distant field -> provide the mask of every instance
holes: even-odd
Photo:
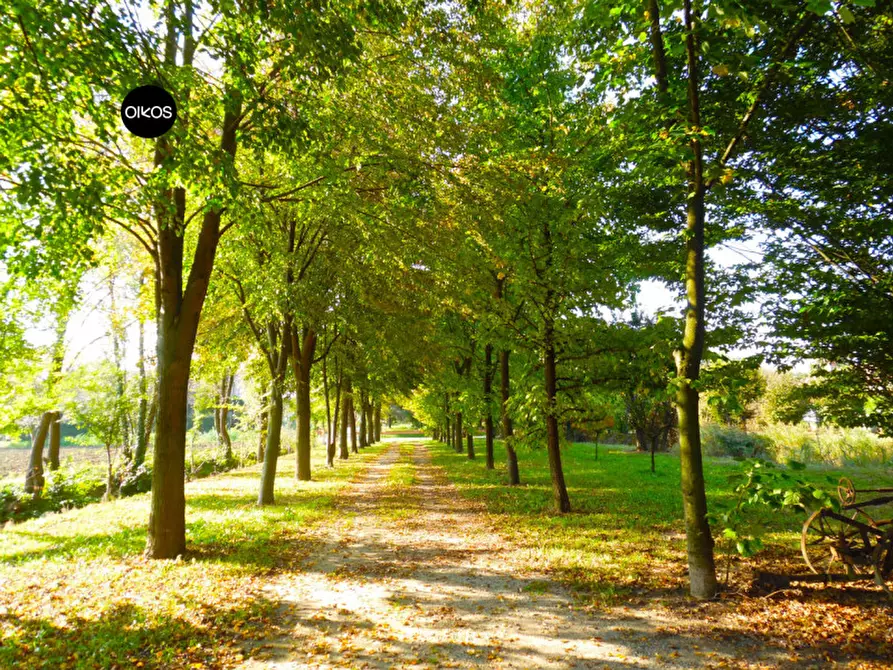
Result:
[[[60,449],[60,466],[78,469],[87,466],[96,469],[98,476],[104,476],[107,460],[107,455],[104,447],[98,446],[88,447],[63,445]],[[30,448],[17,446],[12,447],[5,443],[0,445],[0,485],[23,479],[30,459]],[[218,453],[220,448],[216,445],[198,444],[193,449],[187,445],[186,453],[187,463],[193,458],[197,461]],[[253,449],[253,444],[234,443],[234,451],[241,452],[247,449]],[[152,453],[151,447],[146,459],[151,463]],[[113,451],[113,459],[117,459],[119,454]],[[47,452],[45,448],[44,455],[45,460]]]
[[[25,448],[0,446],[0,479],[14,478],[19,474],[23,477],[28,466],[30,455],[30,448]],[[105,462],[107,457],[104,447],[71,447],[61,446],[60,451],[60,463],[64,464],[69,458],[75,467],[85,464],[102,466]]]

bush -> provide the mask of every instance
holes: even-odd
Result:
[[[716,424],[704,424],[701,429],[702,447],[705,454],[712,456],[728,456],[738,458],[754,458],[764,456],[771,452],[772,442],[763,435],[746,432],[740,429],[732,427],[726,427]]]
[[[125,497],[150,491],[152,486],[152,474],[151,467],[147,462],[143,462],[136,470],[126,469],[119,480],[119,492],[122,497]]]
[[[0,488],[0,524],[10,521],[16,522],[38,517],[46,513],[81,507],[101,500],[106,490],[105,474],[87,466],[76,470],[64,467],[46,474],[46,485],[40,498],[35,498],[20,484],[9,484]],[[238,449],[234,446],[232,458],[227,460],[221,452],[202,459],[194,458],[187,460],[187,480],[205,477],[256,463],[254,449],[242,446]],[[152,481],[152,470],[150,462],[145,462],[132,472],[126,465],[115,475],[117,492],[122,498],[151,491]]]
[[[46,513],[81,507],[100,500],[105,490],[105,482],[96,478],[88,468],[74,471],[61,469],[47,474],[46,483],[43,493],[40,497],[35,498],[20,485],[14,484],[0,488],[0,524],[11,520],[16,522],[38,517]]]

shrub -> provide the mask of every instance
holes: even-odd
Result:
[[[152,482],[152,474],[151,467],[147,462],[143,462],[136,470],[126,469],[119,480],[119,492],[122,497],[125,497],[147,492],[151,490]]]
[[[46,513],[81,507],[101,499],[105,489],[105,482],[98,478],[87,468],[73,471],[61,469],[47,474],[47,481],[42,495],[36,498],[24,490],[23,486],[17,484],[7,485],[0,489],[0,523],[11,521],[20,521],[41,516]]]
[[[773,443],[772,454],[775,459],[781,462],[793,460],[811,463],[819,463],[843,466],[851,465],[860,466],[893,465],[893,439],[879,437],[866,428],[823,427],[816,431],[811,429],[808,425],[802,423],[796,425],[770,424],[762,431]]]
[[[703,452],[707,455],[714,456],[728,456],[738,458],[753,458],[767,455],[770,451],[772,444],[765,436],[753,433],[749,433],[734,427],[726,427],[715,424],[704,424],[701,431]]]

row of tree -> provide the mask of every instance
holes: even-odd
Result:
[[[813,356],[837,364],[828,374],[848,389],[850,421],[885,423],[893,391],[889,328],[876,319],[891,302],[889,157],[877,149],[890,132],[891,21],[887,4],[773,0],[758,3],[674,1],[523,3],[320,2],[299,12],[267,4],[166,0],[157,7],[156,27],[146,26],[135,7],[49,0],[36,7],[9,7],[0,40],[14,57],[0,63],[0,99],[10,118],[0,137],[4,281],[9,304],[59,304],[60,287],[74,286],[97,259],[97,242],[123,231],[146,273],[147,321],[156,323],[155,394],[155,431],[148,555],[167,559],[185,552],[184,466],[190,381],[194,366],[218,381],[224,397],[240,364],[268,402],[260,503],[271,503],[284,397],[293,391],[297,405],[296,477],[309,480],[312,397],[325,399],[330,465],[356,415],[367,439],[379,402],[418,390],[413,404],[429,426],[459,449],[470,417],[484,417],[489,463],[496,419],[508,441],[510,483],[521,481],[515,440],[546,444],[558,512],[571,510],[561,463],[561,424],[569,419],[603,427],[610,395],[620,388],[631,413],[676,410],[692,594],[710,598],[717,589],[702,470],[699,405],[703,362],[751,340],[758,324],[742,306],[763,291],[777,356]],[[178,100],[178,121],[168,134],[151,143],[125,134],[116,105],[131,88],[152,81],[164,86]],[[631,316],[644,280],[658,280],[674,288],[686,306],[682,318]],[[720,266],[707,250],[741,240],[763,241],[766,265]],[[4,316],[2,333],[10,351],[27,349],[21,319]],[[658,427],[642,439],[664,440]]]

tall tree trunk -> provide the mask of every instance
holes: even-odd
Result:
[[[139,397],[136,434],[136,445],[131,464],[134,471],[144,462],[147,448],[149,432],[147,428],[148,416],[148,381],[146,372],[145,345],[145,322],[142,316],[138,320],[138,387]],[[140,280],[140,288],[141,292],[145,280],[142,274]]]
[[[342,406],[341,427],[339,439],[339,445],[340,449],[339,458],[346,461],[349,457],[347,434],[349,422],[348,418],[350,397],[349,394],[349,383],[342,383]]]
[[[157,360],[158,408],[153,470],[152,499],[146,554],[152,558],[174,558],[185,551],[185,453],[188,382],[198,324],[213,266],[220,235],[221,210],[213,205],[204,211],[188,278],[184,289],[184,252],[186,201],[186,188],[178,186],[165,190],[155,208],[158,221],[156,276]],[[183,67],[190,67],[195,44],[192,34],[191,2],[183,16],[175,17],[172,3],[166,10],[165,65],[175,67],[181,27],[189,27],[183,34]],[[237,90],[227,87],[220,143],[221,150],[230,162],[234,162],[236,153],[236,132],[241,116],[241,97]],[[162,171],[167,169],[174,152],[169,140],[163,136],[156,141],[154,166]]]
[[[457,453],[462,453],[463,449],[462,441],[463,435],[463,418],[461,412],[456,412],[454,426],[455,426],[454,441],[454,447]]]
[[[369,446],[367,438],[366,419],[365,407],[366,405],[366,396],[365,391],[361,391],[360,396],[359,421],[359,447],[365,447]]]
[[[33,436],[29,464],[25,479],[25,490],[35,498],[40,496],[44,485],[43,462],[43,449],[51,425],[57,417],[57,413],[52,411],[43,412],[39,425]]]
[[[373,419],[373,430],[375,442],[379,442],[381,439],[381,402],[379,401],[374,404]]]
[[[450,393],[445,393],[444,407],[445,417],[444,421],[445,425],[444,442],[448,447],[452,447],[452,440],[453,436],[452,427],[452,423],[450,419]]]
[[[685,282],[687,301],[682,347],[675,352],[678,386],[676,401],[679,424],[681,483],[685,518],[691,595],[700,598],[711,598],[716,595],[717,587],[712,538],[708,522],[700,434],[698,389],[692,384],[698,380],[705,341],[705,287],[704,264],[705,226],[705,187],[702,149],[698,133],[701,126],[698,93],[699,85],[695,23],[690,0],[684,0],[688,80],[689,122],[693,133],[691,141],[692,159],[689,169],[689,191],[687,201],[687,220]]]
[[[51,391],[62,372],[65,354],[65,336],[72,311],[72,303],[65,303],[64,307],[57,315],[55,330],[55,339],[52,351],[52,362],[48,384],[48,395]],[[50,424],[48,459],[48,470],[53,471],[58,469],[61,443],[61,422],[62,412],[57,410],[55,418]]]
[[[547,318],[544,331],[544,366],[547,409],[545,418],[547,431],[547,447],[554,498],[557,511],[561,513],[567,513],[571,510],[561,462],[559,427],[557,415],[557,394],[556,367],[553,326],[551,320]]]
[[[220,406],[218,409],[218,440],[220,445],[224,447],[224,458],[228,463],[232,458],[232,444],[227,425],[228,421],[229,407],[234,381],[234,374],[224,373],[223,379],[221,383],[220,402]]]
[[[296,459],[296,478],[300,481],[309,481],[311,477],[311,467],[310,463],[311,449],[311,401],[310,392],[311,372],[317,340],[317,334],[313,328],[305,325],[302,329],[299,341],[299,334],[296,326],[292,332],[293,345],[292,350],[295,354],[293,365],[296,381],[298,420]]]
[[[474,444],[473,431],[469,425],[469,429],[466,431],[467,451],[467,456],[469,460],[473,460],[477,457],[475,455]]]
[[[322,372],[324,400],[326,411],[326,428],[325,447],[328,453],[332,438],[332,424],[330,400],[327,367],[327,357],[324,357],[322,361]]]
[[[48,463],[48,470],[53,471],[58,469],[59,465],[59,457],[61,445],[61,412],[54,412],[54,418],[50,425],[49,434]]]
[[[256,459],[258,463],[263,462],[265,451],[265,445],[268,433],[269,413],[269,409],[266,409],[261,412],[260,419],[259,436]]]
[[[492,345],[488,343],[485,347],[485,364],[483,385],[485,410],[484,422],[485,430],[486,460],[486,467],[491,470],[495,468],[494,455],[494,445],[493,447],[494,434],[492,412]]]
[[[331,438],[327,446],[327,467],[334,467],[334,460],[336,452],[336,445],[339,440],[339,424],[343,416],[341,413],[341,377],[339,372],[336,383],[334,395],[335,397],[335,405]],[[336,369],[338,367],[336,361]]]
[[[509,485],[520,485],[519,467],[517,456],[513,442],[513,427],[510,415],[508,411],[508,404],[510,396],[510,369],[509,360],[510,352],[506,350],[500,350],[500,392],[501,398],[500,409],[503,437],[506,449],[509,480]],[[497,275],[496,280],[495,297],[499,300],[505,300],[505,277]]]
[[[135,455],[135,465],[138,466],[144,462],[146,452],[151,439],[152,433],[155,427],[158,407],[158,389],[156,388],[153,393],[151,402],[149,406],[145,428],[144,439],[144,443],[147,449],[140,454]]]
[[[373,405],[371,399],[365,407],[366,417],[367,443],[371,445],[375,443],[374,422],[373,415]]]
[[[132,461],[129,424],[127,413],[123,411],[123,401],[125,393],[126,375],[123,366],[124,353],[122,343],[124,335],[116,306],[116,296],[114,280],[114,276],[110,275],[108,281],[110,300],[110,316],[113,359],[115,367],[117,407],[118,419],[120,423],[121,437],[125,461]],[[107,495],[111,495],[110,488]]]
[[[354,397],[352,383],[349,378],[347,381],[349,391],[348,404],[348,410],[347,412],[349,420],[351,439],[351,449],[353,453],[358,453],[358,447],[357,424],[354,403]]]
[[[513,443],[513,425],[508,409],[508,404],[510,396],[510,371],[509,358],[510,352],[503,349],[500,353],[500,374],[501,413],[502,428],[507,456],[507,462],[510,485],[520,485],[519,467],[517,456]]]
[[[269,415],[269,425],[267,431],[267,439],[264,456],[260,490],[258,500],[258,505],[274,505],[274,494],[275,478],[280,447],[283,407],[283,399],[281,391],[275,383],[271,387]]]
[[[159,323],[158,350],[158,376],[159,404],[153,466],[152,505],[150,516],[147,554],[152,558],[173,558],[185,552],[185,455],[187,419],[188,385],[192,349],[194,344],[194,335],[190,338],[189,333],[181,334],[174,321],[173,314],[164,313]],[[185,346],[176,346],[182,342]]]

